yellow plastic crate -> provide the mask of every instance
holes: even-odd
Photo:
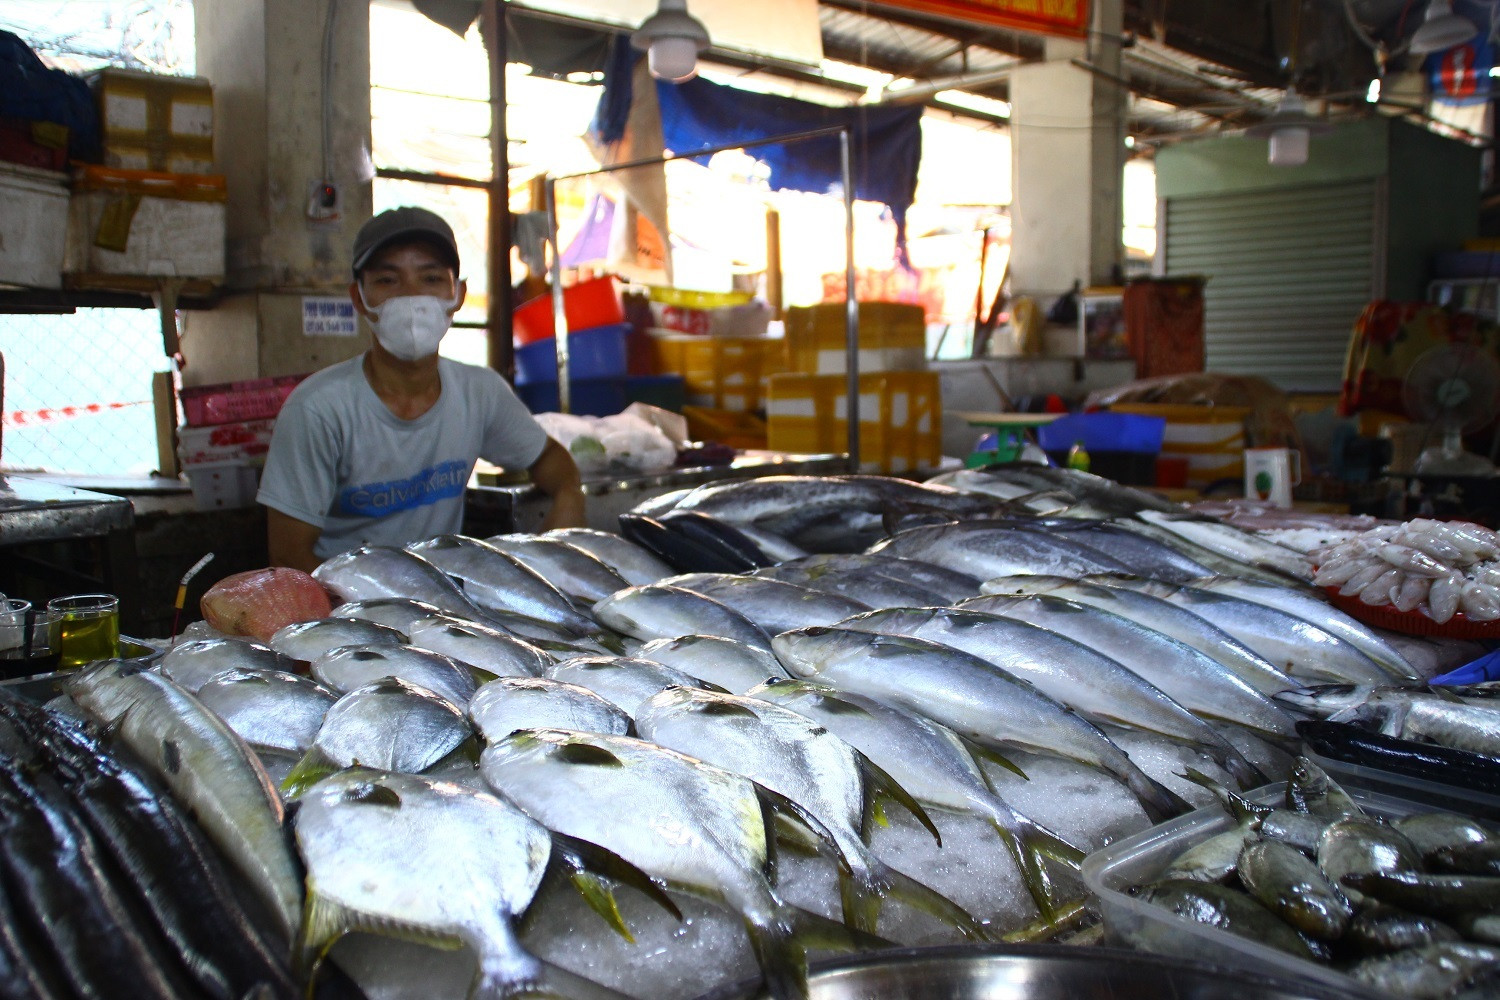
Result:
[[[767,423],[754,414],[712,408],[684,405],[681,411],[687,422],[689,438],[694,441],[717,442],[738,449],[765,449],[767,445]]]
[[[861,374],[859,399],[861,468],[867,471],[888,473],[935,467],[941,461],[941,396],[937,372],[888,372]],[[771,376],[767,406],[767,441],[771,450],[799,453],[844,453],[847,448],[847,376],[796,373]]]
[[[740,412],[752,412],[762,408],[765,397],[765,378],[786,370],[785,341],[780,338],[758,337],[718,337],[652,334],[658,358],[658,371],[663,374],[678,374],[683,377],[687,402],[693,405]]]
[[[920,371],[926,368],[926,333],[924,308],[920,305],[888,302],[863,302],[858,304],[859,322],[859,367],[861,372]],[[785,311],[785,326],[790,369],[799,372],[823,374],[845,373],[847,368],[846,312],[844,303],[825,303],[809,307],[792,307]]]

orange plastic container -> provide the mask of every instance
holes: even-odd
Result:
[[[622,323],[625,318],[619,291],[615,279],[610,275],[577,283],[564,289],[563,295],[566,321],[571,332]],[[516,344],[524,345],[554,336],[554,308],[551,293],[529,300],[513,312],[513,337]]]

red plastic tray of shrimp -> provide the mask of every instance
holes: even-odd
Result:
[[[1416,519],[1399,524],[1384,525],[1311,554],[1316,569],[1314,583],[1323,588],[1335,606],[1365,623],[1408,634],[1471,639],[1500,638],[1500,534],[1470,522]]]

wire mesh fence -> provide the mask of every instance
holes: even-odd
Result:
[[[163,349],[158,314],[152,310],[90,308],[68,315],[0,315],[0,353],[4,359],[4,378],[0,390],[0,471],[61,473],[96,476],[138,476],[150,474],[158,464],[152,389],[153,373],[172,369]]]

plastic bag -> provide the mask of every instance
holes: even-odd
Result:
[[[615,467],[625,471],[645,472],[672,467],[676,458],[677,448],[659,428],[639,415],[628,411],[614,416],[596,417],[546,413],[537,415],[538,422],[548,434],[569,450],[582,473],[596,473]]]

